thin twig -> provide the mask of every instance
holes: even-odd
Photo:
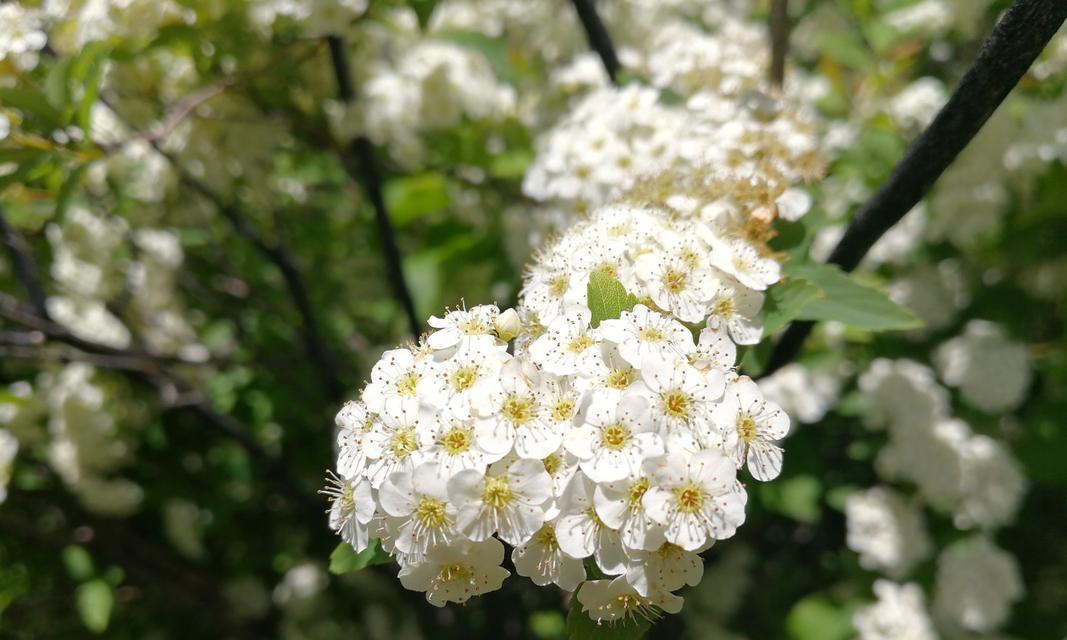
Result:
[[[577,14],[585,32],[590,46],[599,56],[612,83],[618,84],[618,74],[621,69],[621,64],[609,33],[595,8],[594,0],[572,0]]]
[[[30,257],[29,249],[22,237],[8,224],[2,207],[0,207],[0,239],[4,245],[11,260],[16,278],[26,293],[28,299],[35,313],[47,319],[46,295],[38,277],[36,268],[33,261]]]
[[[1026,72],[1067,17],[1067,3],[1062,0],[1016,0],[1004,14],[947,102],[924,132],[912,143],[889,178],[866,204],[854,215],[843,236],[828,259],[829,263],[839,265],[844,271],[852,271],[881,236],[918,203],[944,171],[973,138]],[[775,346],[762,375],[769,375],[792,360],[798,353],[813,327],[812,322],[796,322],[786,330]]]
[[[769,18],[769,29],[771,44],[771,63],[768,76],[770,82],[773,87],[781,89],[784,82],[786,58],[789,46],[789,38],[790,28],[788,10],[788,0],[771,0],[771,8]]]
[[[372,143],[366,137],[358,136],[350,143],[347,154],[342,157],[343,164],[348,174],[361,185],[373,208],[389,279],[395,295],[405,313],[412,337],[417,340],[423,330],[415,309],[414,302],[404,274],[401,254],[396,239],[396,234],[385,203],[382,188],[382,177],[377,166]],[[339,97],[348,105],[356,99],[355,87],[347,56],[347,48],[344,40],[337,36],[328,36],[327,40]]]
[[[152,130],[142,133],[134,137],[150,142],[161,140],[171,133],[181,122],[201,104],[222,93],[236,82],[236,78],[230,77],[223,79],[189,94],[178,103],[158,126]]]

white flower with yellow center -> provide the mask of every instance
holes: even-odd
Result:
[[[523,305],[536,313],[541,322],[547,324],[564,315],[566,310],[572,305],[585,306],[589,273],[575,271],[571,263],[560,261],[556,263],[550,260],[530,267],[523,289]]]
[[[504,457],[509,451],[492,448],[492,442],[486,442],[480,435],[474,419],[458,418],[447,409],[430,418],[427,424],[419,433],[420,452],[425,460],[435,462],[439,470],[442,484],[461,470],[470,469],[483,473],[490,464]]]
[[[654,550],[631,552],[625,576],[628,583],[632,585],[639,595],[646,596],[656,593],[676,591],[686,585],[695,586],[699,583],[703,575],[703,560],[697,553],[683,549],[676,545],[666,542]]]
[[[457,528],[472,541],[483,541],[496,533],[503,540],[515,546],[525,543],[544,524],[546,504],[552,496],[552,482],[541,460],[520,459],[509,463],[506,459],[490,467],[488,474],[484,475],[474,470],[461,471],[448,481],[447,489],[450,500],[458,506]]]
[[[579,378],[574,385],[583,392],[583,401],[586,407],[585,411],[609,409],[617,405],[621,398],[633,389],[636,382],[640,389],[640,371],[632,366],[622,358],[618,351],[617,345],[606,341],[601,344],[600,349],[605,368],[595,378]]]
[[[737,348],[735,343],[721,327],[717,329],[707,326],[699,333],[696,350],[691,357],[694,366],[700,369],[710,368],[724,370],[733,370],[737,357]],[[709,318],[709,326],[712,320]]]
[[[399,577],[404,587],[411,590],[426,592],[427,602],[440,608],[449,602],[463,603],[474,596],[497,590],[509,573],[500,566],[504,556],[504,546],[494,538],[478,542],[455,544],[430,548],[423,562],[402,568]]]
[[[675,613],[681,610],[683,599],[670,593],[658,593],[653,598],[641,596],[626,580],[624,575],[612,580],[597,580],[585,582],[579,590],[576,596],[584,611],[598,623],[611,623],[631,619],[654,620],[661,616],[662,612]]]
[[[455,354],[451,358],[436,365],[433,380],[422,397],[432,406],[439,409],[447,408],[455,415],[462,418],[489,415],[496,410],[495,401],[499,398],[500,386],[500,369],[513,357],[504,351],[479,347]]]
[[[600,519],[596,512],[594,504],[594,483],[580,471],[574,476],[558,502],[560,512],[555,523],[556,537],[561,550],[570,557],[581,559],[593,556],[599,569],[608,574],[618,575],[624,571],[626,558],[619,534]]]
[[[529,349],[530,359],[548,373],[559,376],[581,375],[588,377],[596,376],[603,371],[605,367],[599,347],[600,334],[589,326],[591,314],[587,308],[576,306],[550,323],[545,332],[532,343]]]
[[[594,482],[609,482],[619,480],[640,471],[644,459],[663,454],[663,443],[649,417],[648,401],[642,396],[633,392],[625,396],[614,406],[604,406],[589,412],[582,426],[571,430],[564,436],[564,447],[580,459],[580,469]]]
[[[726,437],[726,444],[739,469],[747,462],[749,471],[755,479],[762,481],[772,480],[780,474],[783,460],[783,450],[774,443],[787,435],[790,425],[788,416],[778,405],[765,400],[757,384],[746,376],[740,376],[727,386],[723,399],[712,411],[712,418],[723,430]]]
[[[440,351],[457,348],[461,351],[470,348],[506,348],[505,344],[496,339],[496,320],[500,313],[496,305],[479,305],[468,309],[457,309],[447,312],[442,319],[432,315],[426,324],[437,330],[427,336],[426,342],[432,349]]]
[[[362,402],[348,401],[336,415],[335,422],[338,428],[336,439],[338,452],[337,465],[337,473],[344,478],[356,478],[363,475],[368,463],[364,438],[374,427],[375,422],[379,420],[378,416],[370,413]]]
[[[538,586],[544,586],[553,583],[564,590],[573,592],[586,577],[586,572],[582,560],[567,556],[560,550],[553,523],[545,523],[528,542],[513,549],[512,558],[516,572],[520,575],[528,577]]]
[[[635,263],[635,273],[644,284],[645,290],[659,308],[669,311],[679,319],[685,322],[702,322],[707,315],[709,301],[714,291],[714,280],[708,269],[697,264],[686,256],[656,251],[639,256]]]
[[[701,448],[715,446],[721,442],[721,434],[709,417],[713,401],[721,397],[725,384],[722,372],[716,369],[701,371],[688,364],[678,361],[652,360],[644,363],[641,370],[642,378],[650,393],[651,420],[670,446],[673,442],[686,443],[678,445],[688,449],[695,449],[694,442]]]
[[[562,441],[562,426],[550,416],[553,409],[544,403],[541,393],[541,374],[537,367],[525,359],[515,358],[508,362],[500,372],[499,396],[492,403],[500,408],[490,416],[477,419],[480,438],[490,449],[506,453],[513,450],[521,458],[541,459],[558,449]]]
[[[330,473],[327,488],[321,491],[327,495],[330,502],[329,519],[329,527],[358,552],[365,550],[369,543],[369,524],[375,516],[376,506],[370,484],[365,478],[354,482]]]
[[[432,379],[432,364],[429,360],[421,359],[410,349],[402,348],[385,352],[372,369],[372,381],[363,389],[362,400],[370,411],[379,414],[389,414],[398,415],[418,409]]]
[[[609,527],[619,532],[623,543],[629,550],[653,550],[659,548],[665,541],[663,527],[650,518],[644,509],[642,500],[651,483],[647,476],[635,474],[621,480],[597,484],[595,490],[593,500],[597,515]]]
[[[448,500],[445,484],[441,480],[441,474],[435,463],[422,463],[412,471],[397,472],[389,475],[379,488],[379,499],[382,509],[386,513],[385,525],[397,551],[407,556],[407,564],[419,564],[430,548],[449,545],[456,537],[455,525],[456,509]]]
[[[397,417],[387,414],[383,415],[364,436],[363,443],[368,460],[366,475],[375,489],[379,488],[389,474],[401,471],[410,471],[423,460],[424,455],[419,446],[420,423],[416,411]]]
[[[638,304],[630,311],[623,311],[620,318],[606,320],[601,323],[599,329],[605,339],[617,344],[620,356],[633,367],[639,367],[646,358],[653,357],[670,360],[680,356],[684,357],[695,351],[692,334],[685,326],[672,318],[653,311],[644,305]]]
[[[747,496],[736,478],[736,464],[718,449],[709,449],[695,453],[671,453],[646,463],[646,471],[653,482],[643,497],[643,506],[650,517],[665,527],[665,536],[668,541],[690,551],[695,551],[711,541],[731,537],[744,520]]]
[[[781,265],[773,259],[763,255],[752,245],[742,240],[719,243],[712,252],[712,264],[724,272],[734,277],[744,286],[760,291],[779,281],[781,273]]]
[[[759,317],[764,298],[763,294],[737,282],[734,278],[724,274],[717,280],[714,293],[711,298],[706,326],[714,330],[725,330],[735,343],[743,345],[758,344],[762,336],[762,324]]]

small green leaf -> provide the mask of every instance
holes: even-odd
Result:
[[[390,217],[397,226],[403,226],[415,220],[445,209],[450,203],[450,196],[445,178],[436,172],[393,179],[384,185],[384,197]]]
[[[786,620],[787,635],[792,640],[845,640],[853,635],[849,608],[836,605],[823,595],[812,595],[798,602],[787,615]]]
[[[522,177],[531,163],[533,158],[531,152],[527,149],[516,149],[507,151],[491,158],[488,168],[489,175],[496,178],[505,179],[518,179]]]
[[[920,327],[922,323],[914,314],[892,302],[884,292],[859,283],[835,266],[809,263],[805,264],[793,264],[786,262],[786,274],[809,281],[820,289],[824,295],[807,302],[795,318],[818,321],[837,321],[854,328],[871,331],[905,330]]]
[[[102,633],[107,629],[111,615],[114,602],[114,596],[111,588],[103,579],[95,579],[81,585],[76,591],[76,604],[79,615],[84,625],[91,631],[98,634]]]
[[[799,278],[790,278],[769,289],[763,310],[763,329],[764,335],[772,334],[799,316],[806,305],[825,294],[819,288],[806,280]]]
[[[416,14],[421,29],[426,29],[438,0],[409,0],[408,4]]]
[[[50,129],[60,128],[64,123],[64,115],[50,103],[44,93],[34,89],[23,87],[1,87],[0,92],[0,106],[16,108],[27,115],[38,119],[45,128]]]
[[[566,623],[567,635],[568,640],[639,640],[644,637],[652,625],[648,620],[631,616],[624,620],[611,623],[598,623],[590,618],[588,614],[582,610],[582,606],[576,597],[572,597]]]
[[[357,553],[352,546],[345,542],[340,543],[330,556],[330,572],[339,575],[358,571],[372,566],[390,563],[391,559],[387,553],[382,549],[378,540],[374,539],[365,551]]]
[[[592,315],[591,326],[595,328],[604,320],[619,318],[622,312],[631,310],[638,302],[636,297],[628,293],[620,282],[611,276],[600,271],[596,271],[591,274],[587,287],[588,305]]]
[[[63,549],[62,554],[62,559],[67,571],[71,578],[78,581],[83,581],[89,579],[93,574],[94,568],[92,559],[90,555],[83,547],[75,545],[70,545]]]

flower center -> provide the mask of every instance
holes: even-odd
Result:
[[[453,563],[446,565],[441,565],[437,580],[438,583],[445,583],[457,581],[469,582],[473,582],[473,572],[469,566],[462,563]]]
[[[444,502],[428,496],[422,498],[418,504],[414,512],[415,518],[423,527],[437,529],[449,524],[449,520]]]
[[[622,450],[628,444],[632,438],[630,429],[620,424],[616,424],[604,428],[601,433],[601,445],[605,448],[614,451]]]
[[[505,400],[502,407],[501,412],[505,418],[515,426],[521,426],[530,420],[534,416],[535,403],[533,398],[516,394],[509,394]]]
[[[572,419],[575,405],[574,401],[570,399],[563,399],[556,403],[551,412],[551,417],[554,422],[564,422]]]
[[[650,485],[649,480],[645,477],[640,477],[630,485],[628,492],[628,503],[631,509],[640,509],[642,499]]]
[[[556,535],[553,528],[550,526],[543,526],[535,536],[536,543],[552,553],[558,549],[558,543]]]
[[[558,455],[552,454],[542,460],[545,470],[550,476],[554,476],[559,469],[562,463],[560,458]]]
[[[662,395],[664,410],[670,417],[685,420],[689,418],[691,410],[691,399],[689,395],[679,390],[672,390]]]
[[[755,420],[750,416],[746,414],[742,414],[739,418],[736,426],[739,437],[744,443],[750,443],[756,438],[758,430]]]
[[[702,508],[705,498],[705,494],[703,490],[691,483],[674,489],[675,498],[678,510],[687,514],[692,514],[697,512]]]
[[[634,379],[634,371],[631,369],[617,369],[611,371],[606,378],[605,385],[609,388],[619,390],[623,390],[630,386]]]
[[[489,330],[485,324],[474,319],[471,319],[459,326],[460,331],[465,335],[470,336],[488,334]]]
[[[405,427],[395,431],[391,438],[389,447],[394,456],[399,459],[403,459],[418,449],[418,445],[415,430],[411,427]]]
[[[586,514],[598,528],[606,527],[605,523],[602,521],[596,512],[594,507],[588,507],[585,512]]]
[[[459,392],[467,390],[474,384],[477,379],[477,370],[473,367],[460,367],[451,373],[449,377],[449,382],[453,389]]]
[[[712,315],[724,318],[728,318],[734,315],[734,307],[733,300],[728,297],[722,297],[714,305],[712,311]]]
[[[416,393],[416,388],[420,378],[419,374],[413,371],[411,371],[400,377],[396,382],[396,387],[397,393],[403,396],[413,397]]]
[[[496,509],[501,509],[505,507],[514,500],[514,495],[506,478],[488,477],[486,480],[482,498],[484,503]]]
[[[554,277],[551,281],[549,287],[550,292],[553,297],[560,298],[565,294],[569,286],[569,276],[562,274]]]
[[[470,430],[458,427],[454,427],[442,437],[441,444],[445,451],[450,455],[458,455],[466,452],[471,448],[472,440]]]
[[[647,327],[638,331],[637,334],[638,339],[645,342],[655,343],[662,342],[665,338],[665,337],[662,331],[655,327]]]
[[[685,272],[674,269],[669,269],[663,274],[662,283],[669,293],[676,294],[682,292],[685,288],[687,276]]]
[[[577,354],[583,352],[594,344],[594,341],[586,335],[582,334],[574,338],[567,346],[567,351],[572,354]]]

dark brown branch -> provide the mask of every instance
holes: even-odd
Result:
[[[788,0],[771,0],[771,7],[769,17],[769,29],[771,44],[771,63],[768,74],[768,78],[772,86],[779,89],[783,86],[785,74],[785,66],[789,45],[789,39],[790,27],[788,11]]]
[[[2,207],[0,207],[0,238],[6,249],[13,266],[14,274],[25,292],[35,313],[43,318],[49,318],[46,306],[46,295],[40,283],[35,265],[31,258],[29,249],[22,237],[7,222]]]
[[[378,169],[372,144],[367,138],[360,136],[351,141],[348,154],[343,154],[342,161],[346,171],[363,189],[372,206],[382,246],[388,276],[395,295],[404,311],[412,337],[417,340],[423,330],[415,309],[414,302],[403,271],[402,259],[397,242],[395,232],[385,204],[382,188],[382,177]],[[344,40],[337,36],[328,36],[327,40],[339,97],[348,105],[356,99],[355,87],[348,59],[347,47]]]
[[[595,8],[594,0],[572,0],[574,7],[585,32],[590,46],[599,56],[612,83],[618,84],[618,74],[622,67],[609,33]]]
[[[1004,14],[947,102],[924,132],[912,143],[889,178],[866,204],[855,214],[828,261],[847,271],[853,270],[879,238],[919,202],[949,165],[973,138],[1026,72],[1067,17],[1067,3],[1062,0],[1016,0]],[[762,375],[769,375],[792,360],[798,353],[813,327],[812,322],[797,322],[789,327],[776,344]]]

